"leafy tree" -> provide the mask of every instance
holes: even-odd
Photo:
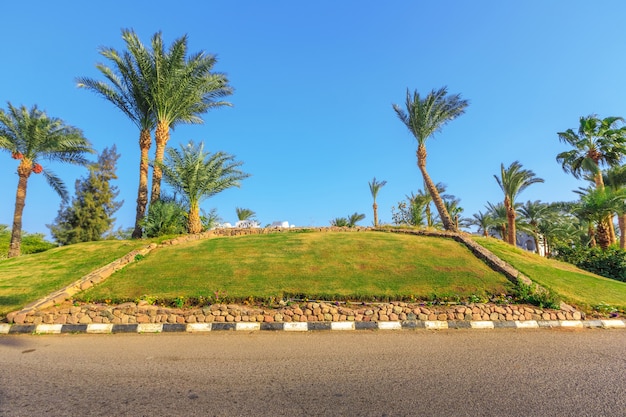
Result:
[[[500,177],[493,175],[504,194],[504,206],[506,210],[508,225],[508,236],[507,241],[512,245],[516,245],[516,212],[515,201],[518,195],[529,186],[536,183],[544,183],[543,179],[536,177],[532,170],[522,169],[522,165],[518,161],[514,161],[506,170],[502,163]]]
[[[223,152],[212,154],[205,152],[203,143],[196,145],[191,141],[186,145],[181,145],[180,150],[168,148],[165,163],[161,166],[165,181],[184,196],[189,206],[187,229],[189,233],[199,233],[202,229],[199,206],[201,201],[229,188],[240,186],[240,181],[250,176],[239,169],[243,162],[235,162],[233,156]]]
[[[21,254],[30,254],[42,252],[56,247],[57,245],[46,240],[43,234],[37,233],[32,234],[24,231],[22,234],[21,249]],[[0,224],[0,259],[6,258],[6,255],[10,246],[11,233],[7,225]]]
[[[412,96],[407,88],[405,110],[394,103],[393,107],[397,115],[416,139],[418,143],[417,156],[417,163],[429,192],[438,211],[441,220],[446,230],[458,231],[445,207],[444,203],[426,169],[426,163],[427,153],[425,144],[427,139],[442,129],[447,123],[463,114],[468,104],[467,100],[461,99],[460,95],[448,95],[447,88],[443,87],[438,90],[433,90],[423,98],[415,90]]]
[[[34,106],[29,110],[24,106],[17,108],[8,102],[8,112],[0,108],[0,148],[11,152],[13,158],[19,161],[17,172],[19,178],[16,195],[12,232],[8,258],[21,255],[22,223],[22,217],[26,198],[28,181],[32,173],[38,174],[42,173],[50,186],[59,194],[63,201],[67,201],[68,196],[66,188],[62,180],[51,171],[40,164],[41,160],[46,160],[79,165],[87,165],[85,154],[93,152],[89,142],[78,128],[67,125],[60,119],[48,117],[45,113]]]
[[[398,203],[397,212],[395,207],[392,207],[392,220],[394,224],[400,225],[419,226],[423,226],[426,219],[424,213],[424,208],[423,201],[421,201],[414,195],[407,196],[407,200]]]
[[[94,241],[102,239],[104,234],[111,231],[114,221],[113,215],[124,203],[115,201],[119,193],[117,187],[111,185],[111,181],[117,179],[116,170],[116,165],[120,155],[116,151],[116,146],[111,148],[105,148],[99,156],[97,162],[89,166],[89,173],[88,177],[76,181],[75,188],[75,196],[70,207],[63,204],[53,225],[48,225],[53,238],[61,245],[66,245],[81,242]]]
[[[578,132],[571,129],[557,133],[560,141],[571,145],[573,149],[557,154],[557,161],[561,163],[564,171],[572,174],[575,178],[579,178],[585,173],[592,174],[597,189],[604,186],[601,170],[601,166],[613,166],[618,164],[626,153],[626,126],[623,126],[624,119],[620,117],[608,117],[600,120],[595,114],[580,118]]]
[[[236,211],[237,217],[239,221],[252,220],[255,218],[256,214],[255,212],[249,209],[236,207]]]
[[[156,121],[149,102],[150,92],[147,78],[150,74],[151,60],[149,54],[143,46],[134,32],[129,30],[122,30],[122,37],[129,51],[119,52],[112,48],[100,48],[100,54],[112,63],[111,68],[101,63],[96,66],[108,82],[82,77],[76,79],[78,86],[94,92],[109,101],[124,113],[139,129],[139,144],[140,152],[139,175],[139,183],[137,195],[136,216],[132,238],[140,238],[142,234],[141,222],[145,214],[148,201],[148,188],[149,152],[151,144],[151,131],[156,127]]]
[[[378,182],[374,176],[373,181],[368,183],[373,200],[373,205],[374,227],[378,227],[378,206],[376,201],[378,193],[382,187],[386,185],[387,181],[382,181]]]

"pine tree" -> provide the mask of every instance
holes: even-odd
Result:
[[[62,245],[98,240],[102,239],[107,232],[111,232],[115,220],[112,216],[124,203],[115,201],[119,193],[118,188],[109,183],[117,178],[116,167],[118,156],[115,145],[111,148],[105,148],[99,156],[97,162],[90,165],[88,177],[77,180],[75,184],[75,196],[72,200],[71,205],[62,205],[55,220],[54,224],[48,226],[55,241]]]

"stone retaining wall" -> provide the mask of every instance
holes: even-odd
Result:
[[[477,304],[442,306],[432,306],[399,302],[387,303],[364,303],[360,304],[320,302],[304,302],[275,307],[216,304],[200,308],[180,309],[149,305],[144,302],[123,304],[114,306],[97,304],[80,305],[76,306],[68,303],[48,309],[16,314],[13,318],[14,324],[86,324],[99,323],[108,324],[161,323],[172,323],[185,324],[189,323],[286,322],[379,322],[412,320],[429,321],[516,321],[539,320],[580,320],[585,318],[584,312],[541,309],[526,305],[513,305]]]

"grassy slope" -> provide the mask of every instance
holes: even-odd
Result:
[[[104,283],[84,293],[84,299],[135,299],[144,295],[168,298],[185,297],[210,297],[216,292],[235,298],[265,298],[302,294],[311,298],[367,298],[426,297],[436,294],[440,296],[462,296],[505,293],[511,284],[471,255],[467,249],[453,240],[375,232],[357,233],[289,233],[209,239],[178,246],[159,248],[144,259],[115,274]]]
[[[9,312],[17,310],[21,307],[69,284],[90,272],[113,261],[134,249],[145,246],[146,242],[128,241],[99,241],[79,244],[56,248],[41,253],[0,260],[0,316],[5,315]]]
[[[570,264],[542,257],[514,247],[494,238],[474,238],[477,242],[517,269],[535,282],[559,294],[566,301],[584,307],[593,307],[602,304],[607,304],[618,308],[622,311],[626,311],[626,283],[602,277],[579,269]]]

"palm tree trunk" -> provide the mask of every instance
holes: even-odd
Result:
[[[600,246],[602,250],[607,250],[611,243],[610,234],[608,224],[604,221],[599,222],[597,228],[597,242],[599,246]]]
[[[159,121],[155,133],[156,150],[155,153],[155,163],[153,169],[152,184],[150,201],[151,203],[160,199],[160,188],[162,176],[162,171],[160,165],[163,161],[165,148],[169,138],[169,124],[163,121]]]
[[[202,226],[200,217],[199,212],[199,207],[197,202],[195,202],[190,204],[190,209],[188,215],[188,233],[192,234],[196,234],[202,232]]]
[[[615,244],[617,241],[614,224],[613,221],[613,214],[612,214],[607,217],[607,223],[609,227],[609,232],[611,243],[611,244]]]
[[[622,213],[617,215],[617,222],[619,225],[619,230],[620,232],[619,237],[619,247],[622,249],[626,249],[626,213]]]
[[[374,227],[377,227],[378,225],[378,217],[377,210],[378,206],[376,202],[374,202],[373,205],[373,209],[374,223]]]
[[[14,215],[8,258],[20,256],[21,252],[21,241],[22,219],[25,202],[27,187],[27,182],[32,170],[32,162],[24,157],[18,167],[17,171],[19,178],[16,196]]]
[[[508,196],[506,196],[504,202],[505,207],[506,209],[508,225],[508,231],[507,242],[512,245],[516,247],[516,223],[515,225],[516,214],[515,210]]]
[[[424,182],[430,194],[444,226],[445,230],[454,232],[458,232],[458,230],[450,217],[435,185],[426,171],[426,160],[427,154],[425,146],[421,142],[418,146],[417,155],[418,166],[423,176]]]
[[[131,237],[137,239],[142,237],[142,231],[141,222],[145,216],[146,208],[148,201],[148,187],[149,151],[151,143],[150,130],[146,129],[140,132],[140,139],[139,141],[141,156],[139,168],[139,182],[137,202],[136,213],[136,218],[134,230]]]

